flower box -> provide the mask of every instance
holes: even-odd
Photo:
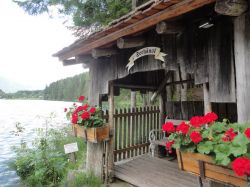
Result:
[[[177,152],[178,164],[180,169],[191,173],[196,175],[200,175],[202,179],[203,178],[209,179],[224,183],[242,187],[246,187],[247,185],[247,176],[237,176],[234,171],[230,168],[217,165],[214,164],[213,158],[207,155],[202,154],[198,153],[182,152],[178,150],[175,152]]]
[[[86,128],[82,126],[80,126],[76,124],[73,125],[75,134],[77,137],[81,137],[90,142],[95,143],[96,143],[109,140],[109,128],[108,124],[104,125],[105,126],[90,128]]]

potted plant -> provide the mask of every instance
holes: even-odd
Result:
[[[82,104],[78,106],[78,105],[74,103],[73,106],[72,106],[67,109],[66,107],[65,110],[67,119],[71,121],[76,136],[85,138],[87,141],[95,143],[108,140],[109,138],[109,127],[108,125],[104,123],[103,119],[101,117],[101,109],[98,107],[92,107],[86,102],[85,101],[85,96],[80,96],[78,99]]]
[[[202,116],[193,116],[189,122],[183,122],[176,127],[169,121],[162,125],[163,131],[169,134],[166,144],[166,149],[171,152],[174,147],[177,153],[178,163],[180,169],[199,175],[202,177],[211,179],[238,186],[247,186],[247,176],[250,172],[250,123],[245,124],[229,123],[227,119],[222,122],[217,122],[218,116],[212,112]]]

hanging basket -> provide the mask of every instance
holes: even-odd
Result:
[[[89,142],[96,143],[105,141],[109,140],[109,135],[110,129],[108,125],[108,124],[103,125],[105,126],[100,127],[90,128],[86,128],[82,126],[80,126],[76,124],[73,125],[75,135],[78,137],[84,138],[85,140]]]
[[[177,151],[177,155],[179,168],[182,170],[189,172],[193,174],[198,175],[202,178],[210,179],[213,180],[227,184],[229,184],[241,187],[246,187],[247,185],[247,176],[243,176],[241,177],[236,175],[232,169],[228,167],[219,166],[214,164],[212,157],[205,155],[197,153],[191,153],[185,152],[185,153],[178,150]]]

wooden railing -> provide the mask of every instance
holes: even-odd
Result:
[[[135,108],[131,109],[115,110],[114,117],[114,142],[115,146],[114,153],[114,158],[115,162],[119,161],[140,155],[147,153],[149,150],[149,132],[153,129],[159,129],[161,128],[159,111],[159,107],[151,106],[152,107]],[[103,117],[108,122],[108,111],[105,111]]]

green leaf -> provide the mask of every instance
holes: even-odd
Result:
[[[242,155],[246,153],[247,153],[247,147],[237,146],[232,146],[234,145],[230,146],[230,150],[231,154],[233,154],[234,157],[237,157]]]
[[[210,141],[205,141],[207,142],[200,142],[197,146],[197,151],[202,154],[208,154],[212,151],[214,146],[213,145],[214,143]]]
[[[215,159],[216,163],[221,165],[225,166],[229,165],[231,161],[229,157],[222,153],[217,153]]]

